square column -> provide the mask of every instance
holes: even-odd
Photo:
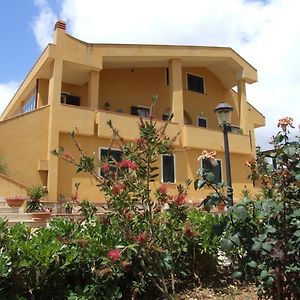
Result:
[[[171,111],[173,114],[173,121],[179,123],[180,125],[184,125],[184,110],[183,99],[182,76],[182,64],[180,59],[173,59],[169,61],[169,91],[171,107]]]
[[[48,192],[48,197],[50,201],[57,201],[58,170],[58,158],[49,152],[53,150],[59,148],[59,117],[60,119],[59,113],[62,81],[63,63],[63,59],[56,59],[53,63],[53,71],[52,76],[49,81],[49,87],[48,96],[50,107],[49,123],[48,136],[48,173],[47,184]]]
[[[239,107],[240,127],[243,131],[244,134],[248,135],[249,133],[249,115],[248,111],[249,111],[246,94],[246,84],[244,79],[240,79],[237,81],[238,97]]]
[[[89,73],[88,92],[88,107],[95,109],[99,109],[99,84],[100,72],[96,71],[92,71]]]

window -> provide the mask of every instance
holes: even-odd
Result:
[[[174,155],[170,154],[163,154],[162,157],[162,182],[167,183],[175,183],[175,159]]]
[[[121,150],[117,149],[104,148],[100,148],[99,155],[100,153],[100,160],[103,160],[108,158],[112,158],[118,162],[120,162],[122,157],[123,152]],[[105,176],[104,175],[101,171],[100,174],[101,176]],[[112,161],[111,159],[108,161]]]
[[[33,92],[30,97],[25,103],[22,108],[22,112],[24,113],[29,112],[35,109],[36,107],[36,94],[37,93]]]
[[[169,68],[166,68],[165,71],[165,81],[166,85],[169,85]]]
[[[241,134],[241,130],[239,126],[235,126],[231,125],[229,131],[235,134]]]
[[[221,161],[222,160],[216,160],[217,164],[215,165],[213,165],[209,159],[202,159],[202,168],[205,174],[206,173],[213,173],[214,175],[215,183],[221,183],[222,181]]]
[[[136,106],[132,106],[131,109],[131,115],[134,115],[144,117],[149,117],[150,113],[150,109],[148,107]]]
[[[187,73],[187,89],[191,91],[197,92],[203,94],[204,94],[204,78],[199,76],[194,75],[189,73]]]
[[[67,94],[68,93],[61,93],[61,103],[66,104],[78,106],[80,106],[80,97]]]
[[[198,117],[197,119],[197,123],[199,127],[202,127],[207,128],[207,119],[202,117]]]

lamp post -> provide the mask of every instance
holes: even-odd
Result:
[[[233,206],[233,193],[231,176],[230,157],[229,150],[228,135],[228,131],[230,131],[231,127],[231,116],[233,109],[228,103],[222,102],[213,110],[216,112],[219,125],[223,130],[224,136],[225,159],[226,163],[226,168],[227,190],[227,194],[228,206]]]

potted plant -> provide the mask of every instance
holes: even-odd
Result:
[[[70,200],[69,200],[65,202],[64,206],[66,214],[72,214],[73,209],[74,205],[74,203]]]
[[[26,196],[20,195],[12,195],[14,196],[9,196],[5,198],[7,205],[12,208],[20,208],[24,203],[27,198]]]
[[[47,219],[51,217],[51,209],[47,208],[43,208],[41,201],[42,198],[47,195],[47,190],[45,187],[41,186],[32,186],[27,189],[28,200],[27,201],[27,212],[32,213],[32,218],[35,220],[43,220]]]

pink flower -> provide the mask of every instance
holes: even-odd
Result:
[[[102,163],[101,167],[101,171],[104,173],[108,172],[110,169],[110,165],[107,163]]]
[[[72,161],[73,159],[73,158],[70,153],[69,153],[65,151],[62,153],[62,158],[68,161]]]
[[[289,126],[291,127],[294,128],[293,125],[293,118],[289,117],[285,117],[280,119],[279,118],[278,124],[277,126],[282,128],[282,130],[286,131],[288,125]]]
[[[118,261],[119,259],[120,261],[120,253],[118,249],[113,249],[109,251],[107,255],[110,260],[114,262]]]
[[[112,193],[115,195],[119,194],[122,190],[124,188],[124,184],[122,183],[117,183],[113,186],[112,191]]]
[[[176,196],[174,200],[178,205],[181,205],[185,203],[186,199],[186,195],[184,194],[180,194]]]
[[[126,160],[121,161],[119,165],[120,167],[127,168],[132,170],[136,170],[137,167],[135,163],[130,160],[126,159]]]
[[[145,233],[142,233],[138,235],[137,234],[136,238],[135,238],[138,243],[141,244],[145,243],[147,239],[147,237]]]
[[[161,185],[158,190],[161,194],[166,195],[167,193],[167,186],[165,185]]]

